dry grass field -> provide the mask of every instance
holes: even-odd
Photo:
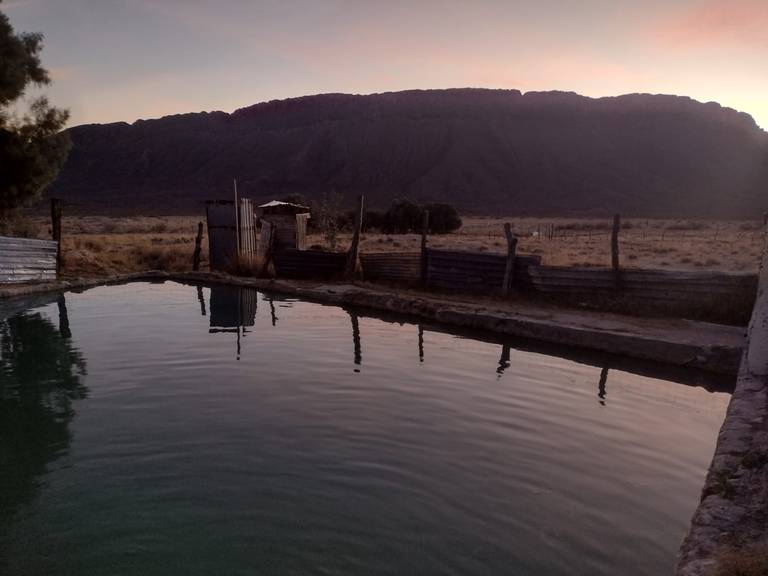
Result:
[[[197,222],[205,218],[192,216],[140,217],[65,216],[63,226],[65,273],[72,276],[98,276],[152,269],[179,271],[190,270]],[[749,273],[758,269],[763,234],[762,221],[721,221],[628,219],[623,222],[620,238],[621,263],[624,267],[687,270],[712,270]],[[518,253],[541,255],[544,264],[559,266],[609,266],[611,221],[595,219],[466,217],[461,230],[452,234],[430,236],[430,247],[504,253],[506,249],[502,223],[510,221],[519,239]],[[363,252],[419,251],[420,235],[390,235],[368,232],[363,234],[361,248]],[[308,246],[328,248],[321,234],[310,234]],[[43,219],[35,220],[40,238],[49,235],[49,223]],[[351,234],[339,234],[337,249],[344,249],[350,241]],[[203,239],[203,268],[207,267],[207,238]]]

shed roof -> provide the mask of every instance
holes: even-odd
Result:
[[[305,213],[310,211],[310,207],[292,203],[274,200],[258,206],[258,208],[264,213],[278,213],[287,214],[285,213],[294,214]]]
[[[286,206],[304,209],[309,209],[309,207],[307,206],[286,202],[274,200],[257,207],[262,208],[282,206]]]

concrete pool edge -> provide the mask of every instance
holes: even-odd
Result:
[[[758,567],[765,571],[768,562],[765,550],[759,552],[757,547],[768,544],[768,405],[768,264],[764,259],[760,270],[757,296],[735,387],[718,438],[716,449],[706,478],[699,505],[692,519],[689,532],[681,547],[677,576],[707,576],[718,570],[720,561],[742,561],[751,556]],[[768,255],[768,240],[764,252]]]
[[[237,277],[217,273],[195,272],[180,273],[146,272],[99,279],[66,280],[55,283],[0,288],[0,299],[5,298],[66,290],[78,291],[102,285],[117,284],[133,281],[171,281],[226,284],[253,288],[319,302],[352,306],[408,315],[448,325],[481,330],[559,345],[563,345],[726,375],[736,375],[743,349],[745,332],[743,328],[682,320],[661,320],[641,319],[574,309],[542,310],[524,306],[504,310],[471,301],[448,301],[432,294],[400,294],[393,290],[348,284],[288,281]]]

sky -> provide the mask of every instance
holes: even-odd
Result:
[[[2,0],[0,5],[17,31],[38,31],[45,35],[44,64],[51,72],[53,84],[44,90],[56,105],[71,109],[70,125],[154,118],[176,113],[219,110],[227,112],[262,101],[328,92],[371,93],[421,88],[477,87],[572,91],[594,97],[640,92],[686,95],[703,102],[713,101],[752,115],[758,124],[768,130],[768,0],[136,0]]]

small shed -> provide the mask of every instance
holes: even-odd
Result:
[[[277,230],[274,239],[274,249],[289,248],[306,250],[306,237],[307,223],[310,217],[310,208],[302,205],[278,201],[272,201],[257,207],[256,213],[261,222],[267,222]]]

